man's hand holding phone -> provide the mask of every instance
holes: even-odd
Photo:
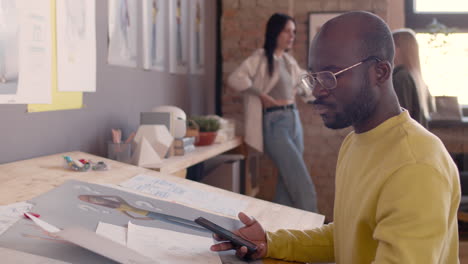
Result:
[[[233,232],[236,235],[252,243],[256,246],[256,250],[254,252],[250,251],[246,246],[238,246],[234,243],[230,241],[225,241],[228,239],[216,233],[212,236],[218,241],[223,241],[223,242],[213,245],[209,248],[213,251],[224,251],[233,249],[236,250],[236,255],[240,258],[259,259],[265,257],[267,252],[267,246],[266,233],[262,226],[254,219],[241,212],[238,215],[240,220],[245,226]]]

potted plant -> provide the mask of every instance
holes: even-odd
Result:
[[[219,120],[215,117],[211,116],[194,116],[190,118],[190,120],[194,121],[198,127],[199,131],[198,137],[196,142],[195,145],[199,146],[208,145],[212,144],[217,136],[217,132],[220,128],[220,124]]]

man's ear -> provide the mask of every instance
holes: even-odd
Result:
[[[387,82],[388,80],[392,78],[392,66],[390,62],[386,61],[376,62],[375,67],[376,81],[380,84]]]

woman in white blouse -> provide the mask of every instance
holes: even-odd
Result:
[[[287,53],[294,43],[296,30],[294,19],[288,15],[276,13],[270,17],[266,29],[264,48],[256,51],[241,64],[228,78],[228,85],[235,90],[243,93],[245,109],[245,140],[248,145],[260,152],[266,151],[280,171],[274,201],[278,203],[310,211],[317,212],[317,205],[315,188],[303,159],[303,153],[304,149],[302,127],[298,112],[295,103],[295,95],[301,95],[305,101],[310,100],[311,92],[299,84],[301,75],[305,74],[292,56]]]

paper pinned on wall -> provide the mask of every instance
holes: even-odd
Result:
[[[142,18],[143,24],[143,69],[152,69],[164,72],[167,58],[165,50],[166,42],[167,15],[168,11],[167,5],[168,1],[160,0],[143,0],[143,14]]]
[[[137,67],[137,15],[138,0],[109,0],[108,31],[108,37],[109,41],[108,50],[108,64],[132,67]]]
[[[56,35],[56,29],[55,31],[56,19],[55,13],[56,7],[56,0],[50,0],[51,17],[52,39],[52,45],[51,43],[52,50],[51,54],[52,62],[52,71],[50,75],[52,79],[51,84],[48,88],[49,91],[51,91],[51,95],[52,101],[46,104],[28,104],[27,111],[30,112],[39,112],[61,110],[75,109],[79,109],[83,107],[83,92],[59,92],[57,86],[57,58]],[[49,0],[40,0],[43,1],[49,2]],[[49,6],[48,4],[43,6]]]
[[[209,211],[232,217],[237,219],[237,212],[244,211],[248,204],[248,202],[213,193],[205,192],[199,190],[195,190],[176,183],[146,175],[140,174],[118,185],[156,196],[157,198],[186,205],[195,208],[203,209]]]
[[[190,74],[204,74],[205,68],[205,43],[204,39],[205,33],[205,0],[191,0],[190,3],[190,51]]]
[[[94,92],[96,89],[96,31],[95,0],[62,0],[57,2],[57,10],[56,14],[57,22],[57,37],[58,91],[71,91]]]
[[[170,61],[169,66],[170,73],[185,74],[188,72],[188,58],[189,16],[189,4],[188,0],[175,0],[169,2],[169,26],[170,30],[169,43],[170,50],[169,51],[169,57]]]
[[[4,1],[0,8],[0,103],[16,104],[37,103],[51,103],[51,94],[50,90],[51,86],[52,48],[52,41],[51,30],[52,24],[50,11],[50,0],[24,1]]]

